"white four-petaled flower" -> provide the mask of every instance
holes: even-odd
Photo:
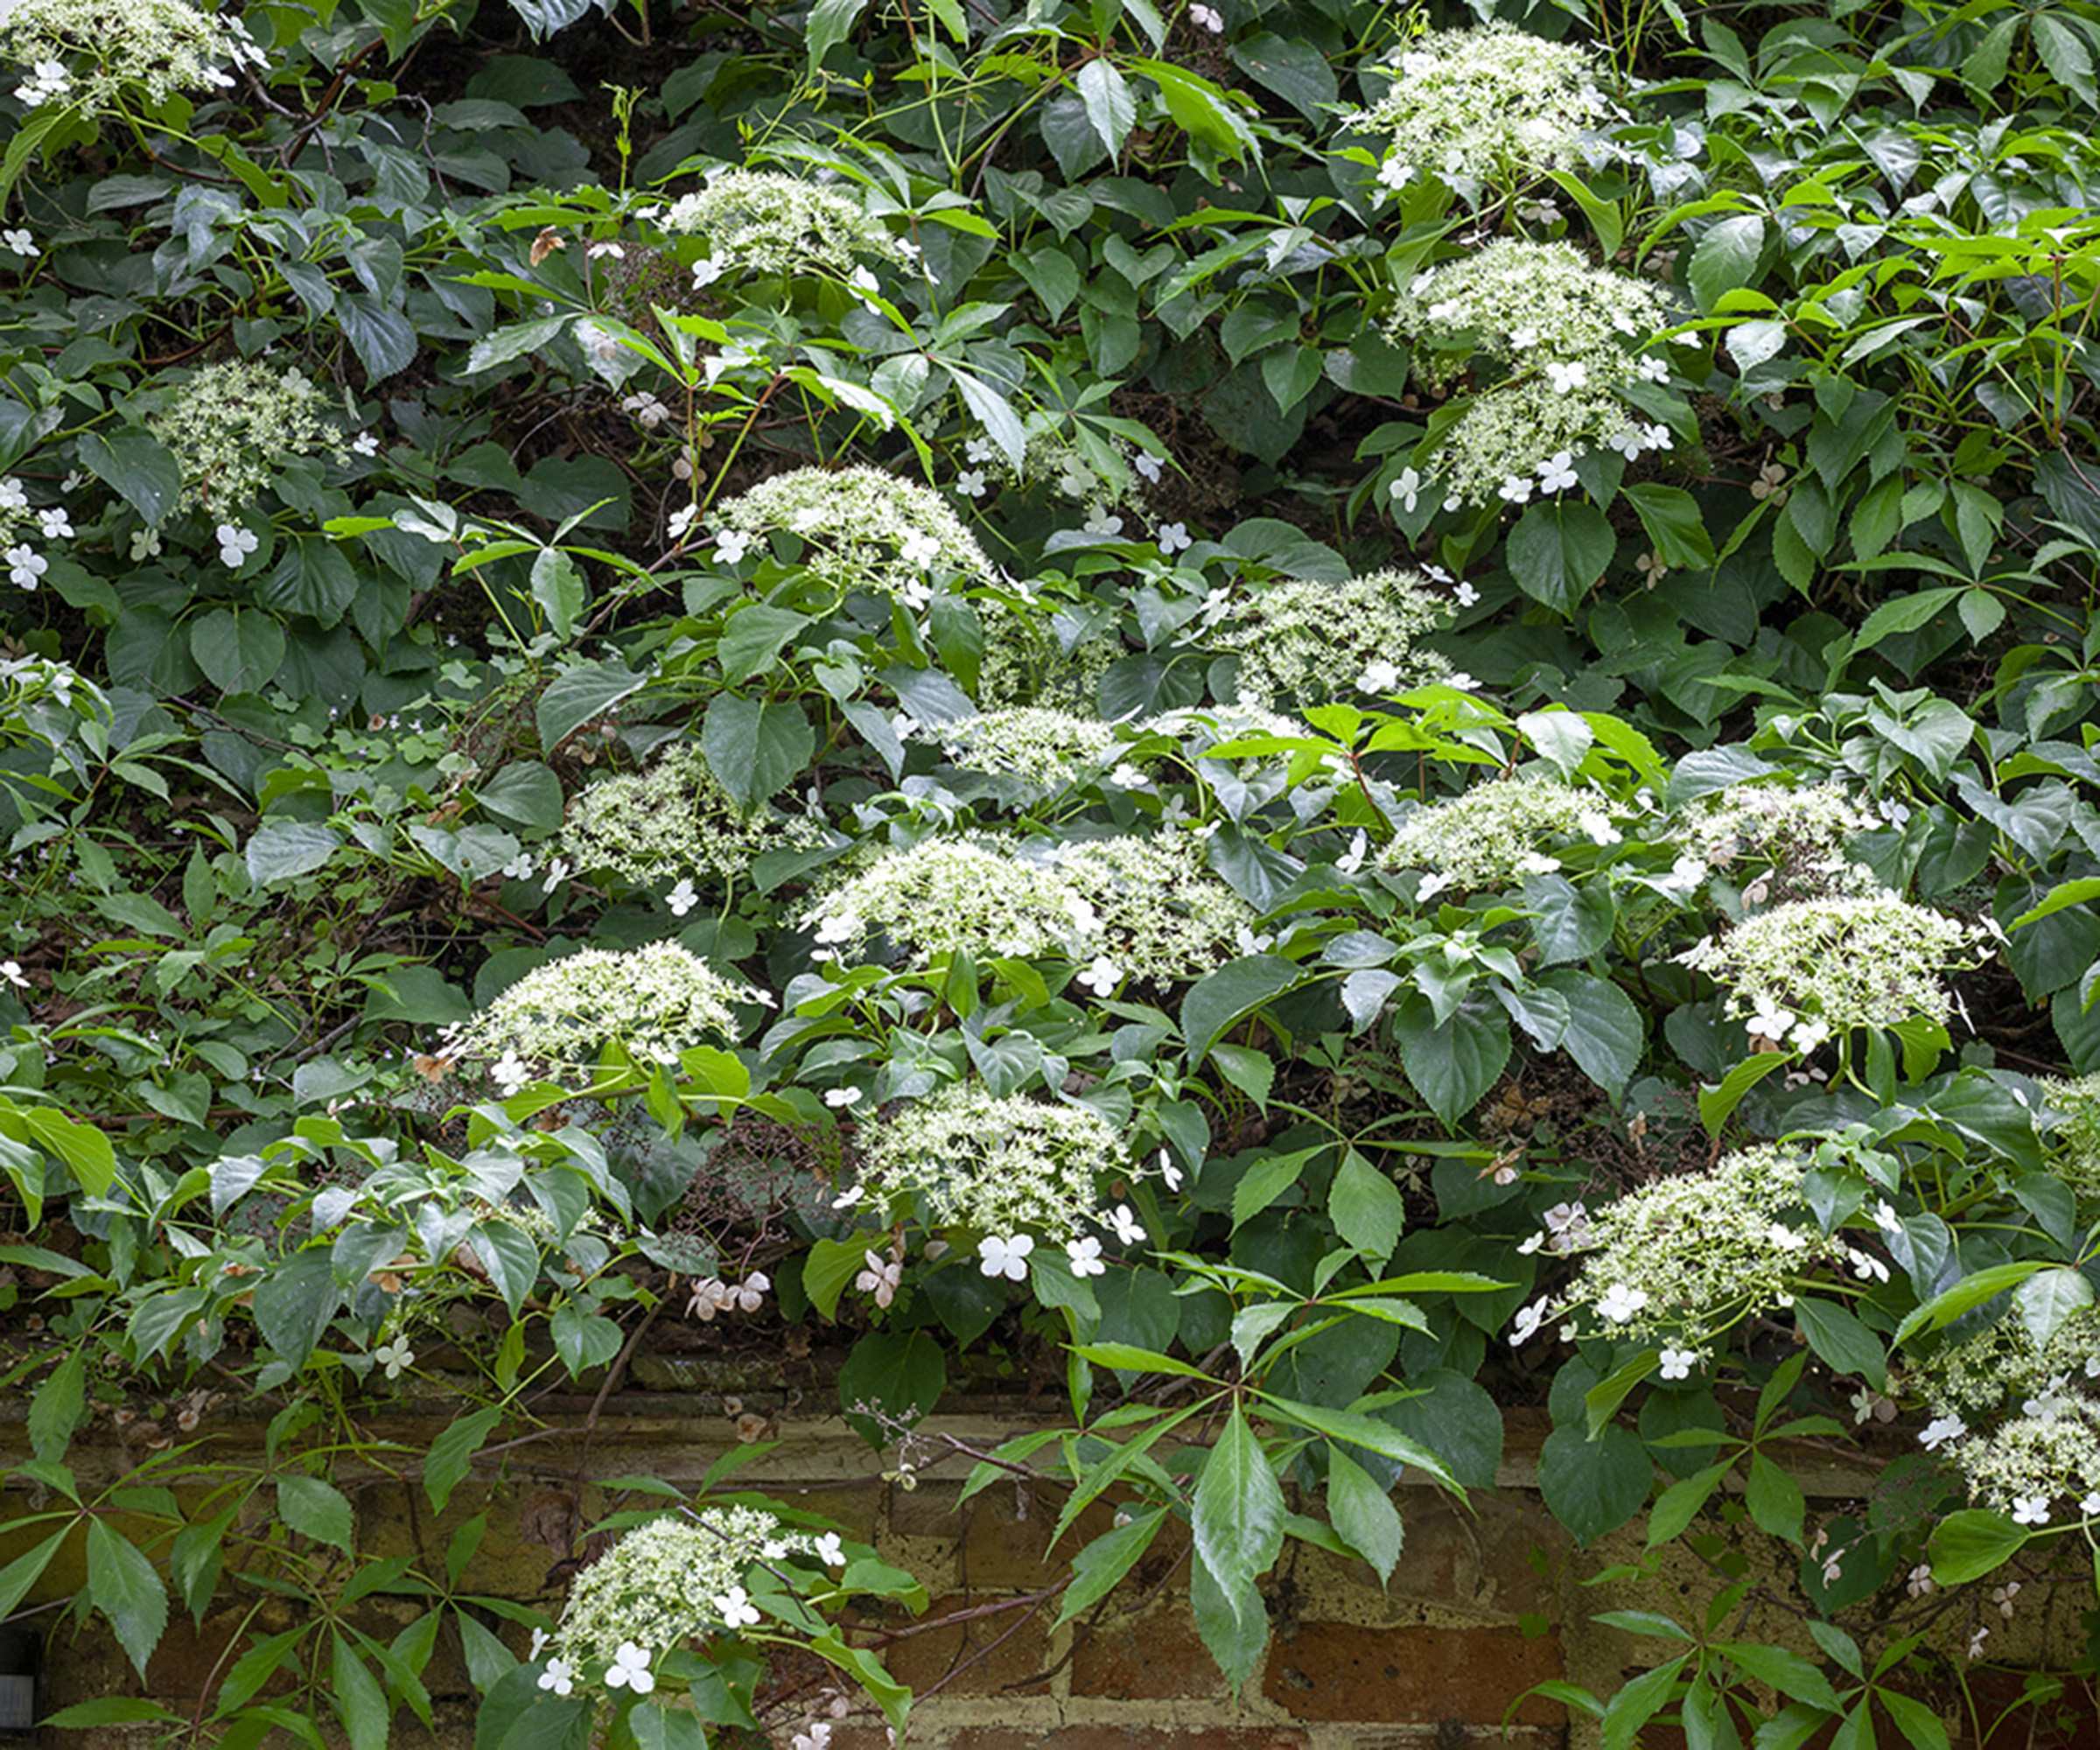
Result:
[[[404,1369],[414,1363],[415,1354],[403,1340],[396,1338],[390,1342],[381,1346],[373,1351],[373,1360],[383,1367],[386,1377],[390,1380],[397,1379]]]
[[[1066,1250],[1074,1276],[1081,1278],[1105,1275],[1106,1266],[1101,1257],[1102,1243],[1099,1238],[1091,1236],[1068,1242]]]
[[[1664,1381],[1681,1380],[1688,1378],[1691,1368],[1700,1360],[1698,1351],[1665,1347],[1659,1354],[1660,1376]]]
[[[1145,1229],[1127,1204],[1118,1204],[1107,1218],[1107,1224],[1111,1227],[1119,1242],[1126,1246],[1140,1243],[1148,1237]]]
[[[606,1674],[605,1681],[609,1688],[629,1687],[637,1696],[650,1693],[655,1686],[655,1679],[650,1668],[651,1656],[647,1648],[630,1642],[621,1643],[616,1652],[613,1662]]]
[[[548,1690],[558,1697],[567,1697],[572,1693],[575,1668],[568,1662],[556,1658],[549,1660],[547,1667],[537,1680],[537,1687],[543,1690]]]
[[[1168,522],[1161,525],[1157,533],[1157,543],[1162,554],[1171,558],[1178,552],[1186,550],[1194,544],[1185,524],[1178,522]]]
[[[1635,1289],[1624,1283],[1615,1283],[1609,1285],[1597,1305],[1597,1311],[1608,1320],[1614,1323],[1627,1323],[1648,1304],[1649,1297],[1645,1291]]]
[[[739,1586],[732,1587],[725,1594],[716,1597],[713,1600],[720,1613],[726,1626],[732,1629],[756,1624],[760,1619],[759,1611],[751,1604],[746,1588]]]
[[[674,915],[682,917],[692,910],[698,901],[698,893],[690,878],[682,878],[666,897],[666,904]]]
[[[1122,969],[1106,955],[1096,957],[1090,965],[1076,975],[1075,982],[1087,986],[1098,997],[1106,998],[1111,995],[1124,976]]]
[[[989,1278],[1004,1277],[1017,1282],[1026,1279],[1028,1273],[1028,1259],[1034,1248],[1033,1237],[1025,1233],[1007,1237],[989,1236],[979,1241],[980,1272]]]
[[[248,556],[259,550],[260,539],[256,531],[228,522],[217,525],[216,533],[221,562],[232,569],[238,569]]]

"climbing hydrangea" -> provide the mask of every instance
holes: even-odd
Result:
[[[1200,977],[1241,952],[1240,939],[1251,929],[1259,914],[1206,866],[1204,842],[1190,832],[1168,830],[1149,836],[1130,836],[1064,841],[1056,856],[1057,866],[1099,916],[1101,950],[1116,972],[1149,983],[1164,984]]]
[[[1394,335],[1415,342],[1418,373],[1432,388],[1442,388],[1465,369],[1484,373],[1488,357],[1502,360],[1509,374],[1476,396],[1446,436],[1436,463],[1447,494],[1464,501],[1521,503],[1573,486],[1572,460],[1596,447],[1614,447],[1629,458],[1673,444],[1667,424],[1644,424],[1622,397],[1637,381],[1667,378],[1667,366],[1640,350],[1671,318],[1670,299],[1661,287],[1595,266],[1566,243],[1501,239],[1458,260],[1424,270],[1414,277],[1388,320]]]
[[[1591,50],[1575,44],[1550,42],[1503,23],[1481,28],[1430,32],[1390,56],[1393,82],[1379,102],[1343,119],[1350,128],[1384,136],[1388,142],[1378,177],[1382,187],[1397,190],[1422,172],[1446,178],[1467,178],[1499,191],[1578,159],[1582,136],[1606,116],[1610,107],[1595,85],[1597,66]]]
[[[485,1011],[449,1032],[442,1054],[447,1057],[493,1060],[498,1081],[522,1085],[529,1068],[557,1072],[589,1071],[603,1046],[618,1041],[639,1061],[672,1062],[682,1051],[711,1038],[733,1039],[736,1030],[732,1004],[750,998],[675,941],[665,941],[627,952],[587,948],[535,969],[504,990]]]
[[[1794,1284],[1813,1267],[1844,1257],[1844,1243],[1824,1235],[1800,1204],[1805,1161],[1777,1147],[1761,1146],[1729,1153],[1709,1171],[1658,1180],[1587,1217],[1587,1253],[1578,1279],[1558,1302],[1543,1302],[1518,1315],[1520,1340],[1556,1312],[1573,1316],[1580,1328],[1635,1340],[1666,1338],[1693,1350],[1704,1348],[1744,1315],[1788,1303]]]
[[[1430,871],[1430,892],[1449,886],[1474,892],[1508,885],[1531,872],[1544,872],[1558,865],[1544,847],[1572,841],[1608,842],[1617,836],[1615,808],[1608,797],[1541,774],[1530,774],[1477,785],[1455,796],[1418,808],[1402,819],[1382,856],[1388,868]]]
[[[1216,647],[1239,654],[1239,697],[1250,706],[1267,707],[1280,694],[1292,694],[1310,704],[1359,690],[1396,691],[1439,679],[1452,672],[1439,654],[1414,648],[1424,634],[1449,621],[1452,610],[1418,573],[1383,570],[1338,584],[1286,578],[1252,591],[1211,637]],[[1382,684],[1364,687],[1368,669],[1371,679]]]
[[[216,17],[181,0],[14,0],[0,17],[0,58],[31,72],[14,94],[28,106],[59,103],[90,116],[104,112],[126,98],[140,98],[156,108],[178,93],[206,88],[228,89],[236,82],[230,67],[262,65],[266,58],[239,18]]]
[[[979,1082],[956,1082],[882,1120],[864,1140],[859,1181],[861,1197],[894,1213],[916,1196],[931,1224],[1003,1237],[1026,1234],[1062,1241],[1080,1236],[1089,1223],[1104,1221],[1102,1180],[1111,1173],[1131,1173],[1115,1127],[1089,1107],[1014,1096],[997,1097]]]
[[[1964,1431],[1948,1452],[1965,1480],[1973,1498],[2011,1515],[2017,1523],[2038,1527],[2057,1519],[2100,1516],[2100,1404],[2082,1394],[2054,1394],[2041,1413],[2021,1413],[1984,1432]]]
[[[1120,648],[1108,637],[1079,637],[1068,646],[1053,626],[1049,615],[1026,605],[1017,606],[995,597],[979,597],[974,604],[983,633],[983,649],[972,696],[987,714],[1004,706],[1031,704],[1063,710],[1087,712],[1095,709],[1102,679],[1120,653]]]
[[[1704,864],[1723,868],[1741,861],[1761,866],[1773,877],[1757,903],[1833,893],[1855,878],[1842,854],[1850,842],[1878,823],[1865,805],[1840,785],[1740,784],[1693,802],[1670,822],[1669,835]]]
[[[2054,1139],[2059,1146],[2052,1166],[2082,1199],[2100,1198],[2100,1074],[2071,1080],[2056,1080],[2045,1083],[2049,1110],[2055,1120]]]
[[[739,553],[753,541],[773,531],[790,532],[806,542],[803,565],[842,590],[865,588],[920,604],[933,594],[928,575],[943,570],[982,581],[995,570],[983,550],[937,493],[871,466],[853,466],[837,472],[806,467],[773,477],[717,508],[713,518]]]
[[[756,858],[774,850],[812,849],[826,842],[823,824],[807,816],[787,816],[765,807],[740,809],[715,777],[699,746],[683,741],[667,749],[646,772],[612,778],[587,788],[571,806],[562,830],[562,851],[581,869],[611,869],[631,881],[642,882],[679,874],[733,878],[746,873]]]
[[[1044,785],[1060,787],[1086,780],[1116,764],[1122,749],[1112,725],[1099,719],[1042,707],[1011,706],[944,724],[940,731],[952,760],[977,771],[1015,774]]]
[[[979,956],[1086,956],[1099,935],[1099,920],[1074,882],[1056,869],[1018,860],[1010,847],[970,839],[928,838],[905,850],[890,850],[825,893],[809,909],[804,921],[814,925],[819,943],[852,954],[876,931],[915,949],[919,964],[936,954],[962,951]]]
[[[634,1527],[576,1578],[549,1650],[550,1659],[586,1681],[601,1682],[626,1647],[636,1647],[651,1656],[720,1633],[731,1625],[718,1602],[741,1586],[753,1563],[819,1553],[819,1539],[783,1526],[773,1515],[751,1508],[735,1505],[705,1509],[693,1517],[665,1516]]]
[[[710,249],[710,262],[720,270],[780,274],[815,270],[849,278],[863,256],[903,263],[913,252],[886,231],[850,193],[781,173],[735,168],[712,172],[704,188],[679,197],[657,217],[667,231],[704,235]]]
[[[176,456],[184,480],[183,503],[214,515],[239,511],[253,502],[275,476],[273,465],[290,456],[326,454],[340,462],[349,455],[340,432],[322,417],[324,398],[301,372],[259,362],[234,362],[202,367],[188,379],[171,407],[148,416],[148,427]]]
[[[1987,934],[1982,929],[1885,892],[1786,901],[1752,914],[1720,939],[1704,941],[1678,958],[1729,988],[1728,1013],[1777,1018],[1774,1026],[1756,1028],[1763,1036],[1782,1041],[1791,1031],[1796,1048],[1810,1050],[1830,1034],[1857,1027],[1888,1028],[1919,1018],[1944,1026],[1951,1007],[1942,973],[1980,962]]]

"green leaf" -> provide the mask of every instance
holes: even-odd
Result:
[[[1540,982],[1565,999],[1570,1015],[1560,1045],[1592,1082],[1617,1100],[1639,1065],[1645,1040],[1640,1012],[1618,985],[1591,975],[1564,969],[1547,974]]]
[[[1283,98],[1313,123],[1324,124],[1327,112],[1324,106],[1334,104],[1340,93],[1334,72],[1321,52],[1305,40],[1292,40],[1270,31],[1241,38],[1227,49],[1228,55],[1244,74]]]
[[[27,1430],[32,1450],[38,1460],[52,1463],[62,1459],[86,1407],[84,1354],[77,1351],[63,1359],[35,1392],[27,1413]]]
[[[1669,1703],[1679,1674],[1690,1656],[1681,1655],[1625,1684],[1608,1702],[1600,1728],[1600,1742],[1603,1750],[1628,1750],[1642,1728]]]
[[[442,1513],[454,1488],[469,1474],[472,1458],[502,1418],[500,1406],[488,1406],[455,1420],[432,1439],[423,1468],[424,1487],[434,1509]]]
[[[536,707],[536,725],[542,753],[552,753],[578,730],[644,685],[648,676],[630,670],[616,660],[565,668],[544,690]]]
[[[1404,1533],[1402,1520],[1388,1493],[1342,1452],[1336,1448],[1328,1452],[1327,1501],[1329,1516],[1337,1532],[1367,1560],[1383,1584],[1388,1582],[1401,1554]]]
[[[475,798],[486,810],[536,830],[550,833],[559,830],[564,818],[564,792],[559,780],[550,767],[536,760],[510,760],[474,789]]]
[[[1841,1306],[1810,1297],[1796,1299],[1795,1312],[1813,1351],[1838,1374],[1860,1376],[1876,1391],[1886,1389],[1886,1358],[1880,1339],[1853,1313]]]
[[[1312,1148],[1287,1153],[1267,1156],[1250,1166],[1234,1186],[1232,1204],[1235,1230],[1272,1205],[1282,1194],[1298,1182],[1306,1163],[1321,1150]]]
[[[1653,1549],[1676,1537],[1689,1526],[1713,1494],[1719,1482],[1734,1464],[1732,1460],[1709,1466],[1671,1484],[1658,1498],[1648,1516],[1648,1547]]]
[[[802,1287],[811,1305],[828,1320],[835,1320],[836,1305],[844,1290],[866,1266],[866,1254],[872,1249],[879,1253],[886,1250],[886,1242],[881,1235],[856,1235],[845,1240],[819,1239],[813,1246],[803,1264]]]
[[[333,1648],[332,1700],[343,1724],[352,1750],[386,1750],[391,1712],[382,1688],[340,1630],[332,1633]]]
[[[1293,962],[1276,956],[1256,955],[1234,960],[1198,981],[1184,998],[1180,1013],[1180,1029],[1189,1049],[1189,1068],[1197,1067],[1225,1029],[1298,983],[1302,970]]]
[[[1282,1490],[1267,1456],[1236,1402],[1198,1480],[1192,1501],[1192,1525],[1195,1550],[1216,1580],[1226,1604],[1236,1614],[1250,1610],[1262,1614],[1264,1630],[1267,1621],[1253,1582],[1273,1564],[1281,1550],[1285,1510]]]
[[[867,4],[869,0],[820,0],[811,8],[804,26],[807,41],[807,67],[813,75],[833,47],[846,40]]]
[[[1717,564],[1717,555],[1696,501],[1684,489],[1650,483],[1634,483],[1622,487],[1622,496],[1633,506],[1656,554],[1669,569],[1710,570]]]
[[[2069,1320],[2094,1303],[2093,1284],[2081,1270],[2064,1266],[2044,1269],[2019,1285],[2014,1294],[2014,1306],[2038,1349],[2044,1350]]]
[[[1376,1264],[1391,1257],[1405,1225],[1405,1202],[1396,1186],[1353,1147],[1345,1152],[1330,1191],[1327,1211],[1340,1238]]]
[[[310,873],[322,867],[343,842],[341,835],[326,826],[302,822],[267,821],[258,830],[245,848],[245,860],[250,879],[261,886]]]
[[[1164,1506],[1139,1515],[1090,1542],[1072,1559],[1073,1582],[1065,1592],[1053,1631],[1109,1594],[1152,1544],[1168,1519],[1167,1509]]]
[[[1215,1576],[1199,1549],[1191,1558],[1190,1606],[1199,1634],[1235,1691],[1245,1684],[1259,1662],[1268,1637],[1269,1626],[1264,1597],[1250,1579],[1229,1588]]]
[[[1580,1427],[1556,1428],[1541,1448],[1539,1475],[1541,1491],[1550,1511],[1582,1544],[1586,1544],[1630,1520],[1648,1500],[1653,1468],[1642,1440],[1630,1430],[1614,1423],[1592,1441]]]
[[[86,432],[76,442],[75,452],[82,465],[130,504],[150,527],[163,523],[179,499],[182,482],[180,467],[174,455],[146,431],[132,429],[106,439],[100,433]]]
[[[1508,566],[1520,588],[1528,595],[1570,618],[1588,592],[1601,579],[1616,549],[1616,537],[1603,513],[1587,500],[1539,502],[1526,509],[1508,535],[1507,551]]]
[[[2000,1513],[1984,1509],[1960,1509],[1942,1519],[1930,1534],[1928,1547],[1935,1580],[1943,1586],[1962,1584],[1979,1578],[2007,1563],[2029,1540],[2029,1533]]]
[[[1075,80],[1089,124],[1110,156],[1120,150],[1136,121],[1137,103],[1122,73],[1109,59],[1098,56],[1083,63]]]
[[[464,374],[469,377],[506,364],[520,357],[541,350],[569,324],[570,316],[564,314],[541,318],[500,328],[476,341],[468,356]]]
[[[948,1374],[941,1343],[932,1333],[922,1330],[906,1334],[875,1332],[861,1336],[839,1371],[839,1393],[848,1422],[871,1446],[879,1449],[894,1442],[896,1425],[911,1426],[930,1411],[945,1389]],[[889,1431],[857,1406],[879,1407],[891,1424]]]
[[[1360,1447],[1404,1466],[1413,1466],[1456,1494],[1464,1492],[1442,1460],[1421,1443],[1380,1418],[1359,1410],[1261,1395],[1263,1400],[1278,1418],[1303,1424],[1334,1440]]]
[[[557,637],[565,640],[570,637],[587,602],[585,582],[572,556],[559,548],[542,549],[535,558],[528,578],[531,598],[542,612]]]
[[[276,1489],[279,1511],[284,1522],[294,1530],[339,1549],[347,1555],[354,1554],[354,1514],[348,1499],[332,1485],[318,1478],[293,1474],[279,1478]]]
[[[275,618],[254,609],[218,608],[190,622],[190,654],[208,679],[224,693],[258,692],[275,676],[284,659],[286,645],[283,627]]]
[[[717,649],[724,680],[734,685],[772,668],[783,645],[812,621],[808,615],[759,603],[738,610],[727,620]]]
[[[169,1607],[165,1588],[150,1559],[99,1516],[88,1519],[87,1532],[87,1592],[89,1603],[106,1618],[141,1677],[168,1621]]]
[[[1405,1075],[1448,1128],[1454,1129],[1501,1074],[1511,1051],[1507,1018],[1500,1009],[1481,999],[1467,999],[1445,1023],[1439,1024],[1429,1000],[1412,992],[1394,1012],[1393,1031]]]
[[[1754,1452],[1745,1493],[1746,1502],[1755,1522],[1768,1534],[1795,1544],[1802,1543],[1805,1498],[1800,1486],[1783,1468],[1762,1452]]]
[[[1702,314],[1713,314],[1723,293],[1754,284],[1765,243],[1765,220],[1760,214],[1742,214],[1719,220],[1702,237],[1694,250],[1685,276]]]
[[[1718,1138],[1725,1124],[1753,1087],[1768,1076],[1795,1061],[1793,1053],[1758,1053],[1732,1067],[1718,1085],[1702,1084],[1698,1096],[1698,1108],[1701,1120],[1709,1135]]]
[[[762,701],[727,693],[718,696],[708,708],[704,720],[702,743],[710,767],[718,780],[739,806],[747,807],[773,796],[806,769],[815,751],[815,734],[801,705],[792,701]]]
[[[1992,1266],[1970,1275],[1915,1309],[1902,1320],[1895,1334],[1894,1341],[1899,1347],[1918,1333],[1942,1329],[1966,1312],[2051,1266],[2042,1261],[2035,1260]]]

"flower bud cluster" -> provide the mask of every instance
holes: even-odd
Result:
[[[1942,973],[1978,965],[1988,953],[1988,932],[1886,892],[1843,897],[1788,900],[1749,915],[1724,936],[1698,944],[1677,958],[1728,987],[1727,1013],[1737,1018],[1756,1017],[1760,1035],[1810,1051],[1833,1033],[1857,1027],[1889,1028],[1919,1018],[1944,1026],[1951,1010]]]
[[[1396,52],[1389,59],[1394,81],[1380,101],[1344,118],[1348,127],[1387,137],[1378,183],[1395,191],[1422,172],[1505,187],[1578,161],[1584,136],[1609,116],[1610,106],[1596,86],[1597,64],[1592,51],[1576,44],[1552,42],[1502,23],[1480,28],[1428,32]]]
[[[809,907],[803,920],[816,930],[818,943],[850,956],[876,932],[914,950],[916,963],[924,964],[934,955],[963,951],[977,957],[1082,956],[1100,932],[1100,919],[1071,881],[1057,870],[1018,860],[1010,848],[988,840],[934,837],[902,850],[888,850],[826,892]]]
[[[1744,1315],[1791,1304],[1794,1285],[1815,1268],[1844,1259],[1844,1243],[1824,1234],[1800,1205],[1805,1159],[1774,1146],[1762,1146],[1731,1152],[1709,1171],[1658,1180],[1586,1217],[1587,1252],[1579,1276],[1564,1295],[1519,1312],[1516,1340],[1522,1340],[1555,1312],[1569,1315],[1578,1330],[1602,1330],[1620,1337],[1672,1340],[1694,1355]]]
[[[757,858],[774,850],[813,849],[829,836],[823,824],[809,816],[782,815],[765,806],[741,809],[717,780],[699,745],[683,740],[668,747],[645,773],[611,777],[587,788],[571,805],[561,834],[561,850],[579,869],[611,869],[630,881],[645,882],[678,874],[731,878],[746,874]]]
[[[952,1083],[870,1126],[864,1135],[858,1199],[900,1217],[914,1200],[928,1225],[998,1237],[1046,1236],[1062,1242],[1080,1237],[1089,1223],[1109,1224],[1103,1182],[1111,1175],[1138,1177],[1112,1124],[1088,1107],[1019,1096],[998,1096],[975,1081]]]
[[[951,760],[971,770],[1017,775],[1051,788],[1061,788],[1096,778],[1119,761],[1122,747],[1112,725],[1100,719],[1043,707],[1010,706],[948,723],[940,730]]]
[[[1292,695],[1307,705],[1352,694],[1369,665],[1380,664],[1391,690],[1403,690],[1443,678],[1451,672],[1449,662],[1433,652],[1414,648],[1424,635],[1450,622],[1452,608],[1418,573],[1390,569],[1337,584],[1286,578],[1250,590],[1209,637],[1215,648],[1239,655],[1239,698],[1251,707],[1268,708],[1281,695]]]
[[[226,90],[236,83],[232,68],[263,65],[266,58],[239,18],[216,17],[182,0],[14,0],[0,16],[0,59],[32,71],[14,94],[25,105],[62,104],[88,116],[102,113],[127,97],[158,108],[179,92],[208,88]]]
[[[492,1072],[508,1093],[537,1073],[588,1073],[604,1046],[618,1042],[639,1062],[674,1062],[680,1052],[710,1039],[733,1040],[737,1031],[733,1004],[752,999],[677,942],[663,940],[631,951],[586,948],[536,968],[505,990],[482,1012],[447,1031],[441,1044],[443,1057],[493,1060]]]
[[[916,253],[890,234],[850,193],[780,173],[731,167],[710,173],[704,188],[682,196],[654,216],[666,231],[705,236],[710,248],[709,261],[722,271],[779,274],[818,270],[848,279],[864,256],[902,264]]]
[[[1635,382],[1668,380],[1668,365],[1642,351],[1671,318],[1671,303],[1662,288],[1611,270],[1596,268],[1570,245],[1502,238],[1464,257],[1418,273],[1396,305],[1389,324],[1395,335],[1414,342],[1421,376],[1433,388],[1442,388],[1463,370],[1481,371],[1483,355],[1502,359],[1508,376],[1477,396],[1446,434],[1437,463],[1445,489],[1455,501],[1522,503],[1574,485],[1573,458],[1607,446],[1632,459],[1648,451],[1671,448],[1674,441],[1667,424],[1645,423],[1622,397]]]
[[[615,1670],[640,1671],[645,1679],[654,1656],[757,1620],[742,1583],[754,1563],[807,1557],[834,1564],[844,1558],[836,1536],[817,1536],[788,1529],[772,1515],[744,1505],[706,1508],[696,1516],[659,1517],[631,1529],[575,1580],[550,1647],[550,1670],[560,1666],[566,1680],[604,1682],[648,1693],[653,1684],[612,1676]]]
[[[1385,867],[1429,871],[1421,899],[1450,886],[1471,892],[1517,883],[1528,872],[1548,873],[1560,865],[1547,848],[1572,842],[1610,843],[1618,838],[1616,806],[1604,794],[1535,772],[1474,786],[1458,795],[1417,808],[1403,818],[1381,856]]]
[[[972,581],[989,581],[995,570],[983,549],[937,493],[872,466],[854,466],[836,472],[811,466],[776,475],[717,508],[713,514],[723,547],[740,557],[755,540],[773,531],[787,532],[805,542],[803,566],[842,591],[860,587],[920,604],[934,592],[930,575],[956,572]]]
[[[275,477],[274,464],[289,456],[326,454],[340,463],[350,454],[340,432],[322,418],[323,396],[301,372],[256,361],[205,365],[182,383],[171,407],[149,416],[146,425],[174,453],[184,479],[183,504],[214,515],[238,512],[253,503]]]

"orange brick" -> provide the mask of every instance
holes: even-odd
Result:
[[[1514,1628],[1409,1627],[1384,1629],[1308,1621],[1290,1644],[1271,1648],[1264,1687],[1269,1698],[1298,1718],[1321,1721],[1500,1726],[1506,1712],[1536,1683],[1564,1675],[1559,1645],[1550,1635],[1530,1640]],[[1515,1723],[1559,1726],[1566,1717],[1560,1704],[1533,1697],[1516,1708]]]
[[[1075,1625],[1072,1695],[1090,1699],[1225,1698],[1228,1684],[1194,1628],[1185,1597],[1168,1596],[1138,1614],[1108,1616],[1097,1625]]]

